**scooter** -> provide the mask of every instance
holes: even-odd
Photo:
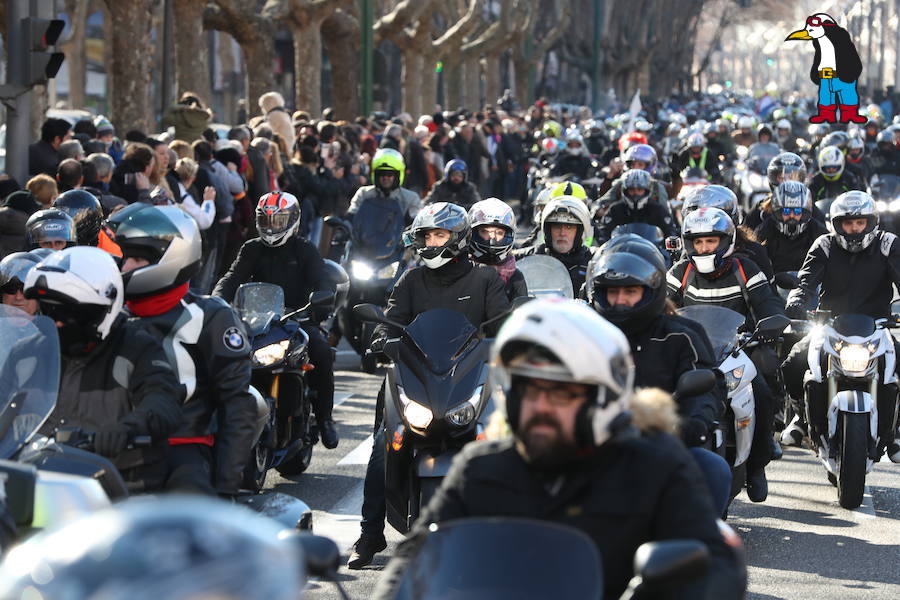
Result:
[[[353,308],[359,320],[390,325],[401,331],[400,337],[386,342],[383,352],[395,363],[387,371],[383,428],[378,435],[385,446],[385,485],[388,522],[401,533],[408,531],[449,470],[452,459],[466,444],[481,437],[493,408],[487,363],[490,344],[460,312],[444,309],[433,309],[420,314],[407,326],[392,321],[384,316],[378,306],[363,303]]]
[[[305,471],[311,462],[312,450],[318,439],[318,433],[312,421],[310,394],[314,393],[306,384],[305,373],[314,368],[309,359],[307,346],[309,339],[299,322],[311,321],[320,322],[334,302],[334,293],[327,291],[312,292],[308,305],[285,315],[283,290],[275,284],[255,282],[241,285],[235,295],[234,308],[247,328],[252,346],[252,371],[250,392],[255,396],[262,409],[258,414],[256,442],[244,472],[243,487],[256,492],[263,487],[268,470],[274,468],[284,475],[297,475]]]

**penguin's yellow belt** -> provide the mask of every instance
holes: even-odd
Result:
[[[836,73],[835,73],[834,69],[828,68],[824,68],[819,71],[820,78],[826,79],[830,79],[836,77]]]

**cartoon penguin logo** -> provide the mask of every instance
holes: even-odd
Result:
[[[840,122],[866,123],[867,119],[858,114],[859,100],[857,89],[857,82],[862,70],[861,60],[847,30],[839,26],[831,15],[823,13],[817,13],[807,18],[805,28],[791,33],[784,41],[803,40],[812,41],[815,52],[810,74],[811,81],[819,86],[818,101],[818,114],[809,117],[809,123],[838,122],[837,112],[840,108]]]

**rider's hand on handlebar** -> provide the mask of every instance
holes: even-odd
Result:
[[[681,426],[681,436],[685,445],[689,447],[700,446],[706,443],[709,433],[709,427],[704,421],[694,418],[687,418],[682,421]]]
[[[387,341],[388,341],[386,337],[381,337],[373,340],[370,344],[370,350],[372,354],[379,354],[383,353],[384,348]]]
[[[785,312],[787,316],[791,319],[798,320],[807,320],[807,313],[805,309],[802,305],[794,304],[786,306]]]
[[[110,428],[96,432],[94,438],[94,448],[97,454],[111,458],[116,456],[126,449],[129,439],[129,429],[122,425],[116,425]]]

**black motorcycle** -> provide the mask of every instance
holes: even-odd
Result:
[[[310,394],[315,393],[306,384],[305,373],[315,367],[309,362],[308,347],[309,338],[299,324],[308,321],[319,322],[330,309],[334,299],[334,293],[326,291],[312,292],[308,305],[285,315],[283,289],[275,284],[255,282],[241,285],[235,296],[234,307],[245,325],[252,344],[252,361],[251,393],[260,395],[267,409],[259,414],[257,441],[244,472],[243,486],[254,491],[261,489],[264,484],[267,471],[273,467],[286,476],[297,475],[305,471],[310,464],[313,448],[318,440],[318,433],[312,419]]]
[[[406,327],[384,317],[379,307],[369,304],[354,306],[354,312],[361,321],[390,324],[402,331],[401,337],[386,343],[383,351],[394,363],[387,373],[383,427],[379,435],[385,446],[385,485],[388,522],[400,532],[408,531],[447,473],[453,458],[463,446],[480,436],[493,409],[487,364],[490,345],[461,313],[446,309],[433,309],[420,314]]]

